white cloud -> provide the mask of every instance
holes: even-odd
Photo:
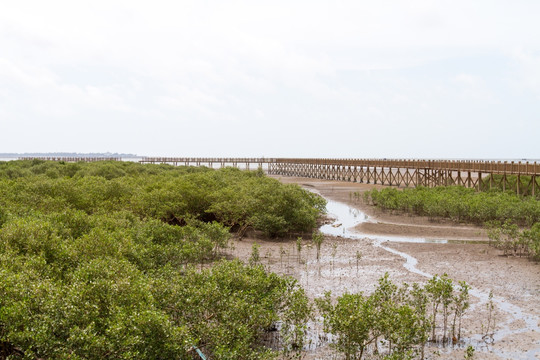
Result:
[[[469,74],[460,73],[451,80],[453,83],[457,84],[459,88],[458,90],[461,95],[465,98],[475,101],[482,101],[485,103],[491,103],[495,100],[493,95],[486,85],[484,81],[481,77]]]
[[[467,131],[459,136],[467,144],[460,150],[439,136],[440,129],[448,124],[471,127],[475,133],[485,130],[480,119],[488,118],[495,123],[489,131],[491,140],[509,136],[508,118],[519,105],[524,125],[540,132],[535,114],[540,113],[539,103],[522,99],[540,94],[540,27],[536,18],[540,5],[537,1],[433,1],[429,0],[365,2],[361,1],[281,1],[263,2],[241,1],[155,1],[151,5],[145,1],[20,1],[3,4],[0,16],[0,101],[2,126],[10,119],[19,119],[19,123],[9,122],[9,128],[17,134],[36,121],[36,132],[47,128],[44,124],[70,124],[66,129],[75,132],[90,122],[107,128],[107,133],[95,131],[106,150],[164,154],[186,151],[247,155],[264,152],[267,156],[288,154],[328,156],[421,156],[426,149],[405,139],[429,142],[434,137],[439,153],[427,152],[425,156],[467,157],[482,152],[471,145]],[[16,136],[2,143],[0,151],[48,150],[51,142],[36,137],[32,149],[20,148]],[[528,134],[514,144],[527,158],[539,152]],[[91,140],[67,142],[65,134],[46,133],[54,143],[92,148]],[[377,133],[389,126],[388,148],[380,148]],[[154,139],[148,140],[148,127],[167,129]],[[458,135],[458,130],[448,129],[445,133]],[[235,137],[251,140],[236,143]],[[128,131],[130,138],[117,136]],[[178,133],[185,137],[179,145]]]
[[[517,48],[512,53],[512,57],[517,61],[517,65],[519,73],[519,77],[520,83],[524,86],[529,88],[536,93],[536,97],[540,98],[540,50],[535,53],[525,51],[521,48]]]

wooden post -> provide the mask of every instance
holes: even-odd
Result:
[[[481,183],[482,179],[482,174],[483,173],[479,172],[478,175],[477,190],[479,191],[483,190],[481,189],[482,181]]]

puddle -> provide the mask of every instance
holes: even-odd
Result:
[[[320,227],[320,231],[327,235],[339,236],[356,239],[361,239],[368,238],[382,242],[386,241],[414,243],[446,243],[450,240],[442,239],[433,239],[417,237],[404,237],[385,235],[383,236],[379,235],[363,234],[352,230],[356,225],[367,222],[375,222],[368,215],[361,211],[351,207],[346,204],[332,200],[326,198],[327,202],[327,213],[332,217],[336,219],[333,224],[326,224]]]
[[[353,230],[356,225],[366,222],[373,222],[373,220],[363,212],[340,202],[325,198],[327,202],[327,213],[336,219],[334,223],[321,226],[320,230],[323,234],[361,240],[369,239],[374,241],[374,245],[405,259],[404,267],[411,272],[432,279],[432,274],[424,272],[417,268],[418,260],[411,255],[385,246],[386,243],[393,242],[424,243],[461,243],[468,242],[467,240],[433,239],[364,234]],[[527,314],[518,306],[508,302],[505,298],[494,296],[492,300],[498,310],[509,314],[508,319],[502,323],[497,323],[497,330],[494,334],[492,339],[495,344],[510,335],[517,335],[527,332],[540,332],[539,318]],[[540,354],[540,343],[530,351],[502,351],[494,348],[493,344],[486,343],[480,334],[471,338],[476,344],[471,343],[478,351],[494,353],[505,358],[520,359],[537,359],[536,355]],[[474,307],[486,306],[489,301],[489,293],[472,287],[468,292],[481,301],[468,311],[474,311]],[[509,326],[516,321],[524,322],[524,326],[514,329]]]

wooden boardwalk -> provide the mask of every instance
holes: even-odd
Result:
[[[219,167],[228,167],[226,166],[238,167],[243,164],[246,169],[250,169],[250,165],[257,166],[257,168],[261,168],[266,167],[268,170],[268,165],[278,159],[270,158],[233,158],[187,157],[143,157],[140,163],[165,164],[191,166],[189,165],[214,167],[214,163]]]
[[[190,165],[214,167],[214,163],[219,167],[244,165],[248,170],[251,165],[263,168],[271,175],[293,176],[342,181],[377,184],[402,187],[457,185],[480,189],[490,188],[495,186],[514,190],[518,193],[528,192],[534,196],[539,190],[538,179],[540,175],[540,164],[525,162],[449,160],[411,160],[389,159],[336,159],[314,158],[214,158],[192,157],[145,157],[139,162],[144,163],[163,163],[175,165]]]
[[[86,162],[107,161],[121,161],[121,158],[113,157],[19,157],[18,160],[37,160],[65,162]]]

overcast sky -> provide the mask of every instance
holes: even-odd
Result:
[[[540,158],[540,1],[451,0],[393,1],[229,1],[55,1],[16,1],[3,1],[0,7],[0,152],[120,152],[147,155],[384,158]]]

